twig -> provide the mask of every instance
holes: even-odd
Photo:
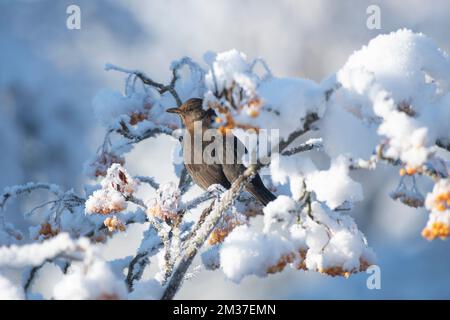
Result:
[[[3,210],[7,202],[11,197],[20,195],[24,193],[30,193],[33,191],[41,189],[42,190],[48,190],[58,196],[62,194],[62,192],[58,186],[52,184],[44,183],[31,183],[33,182],[23,185],[19,185],[7,188],[2,196],[2,200],[0,203],[0,210]]]
[[[436,145],[450,152],[450,143],[445,143],[444,140],[440,139],[439,138],[436,142]]]
[[[317,114],[318,113],[308,113],[304,120],[304,125],[303,129],[300,129],[293,132],[289,135],[287,139],[280,142],[279,145],[279,152],[282,152],[287,147],[295,140],[302,135],[310,130],[313,123],[317,121],[319,118]]]
[[[187,171],[186,167],[183,164],[183,168],[180,174],[178,188],[180,191],[181,195],[182,195],[188,191],[190,186],[192,185],[192,180],[190,176]]]
[[[133,196],[135,195],[130,195],[126,197],[125,196],[125,200],[133,203],[137,205],[142,207],[144,210],[148,209],[147,207],[142,200],[135,197]]]
[[[144,271],[145,267],[150,263],[150,257],[156,254],[160,249],[163,245],[159,236],[158,230],[151,224],[149,229],[144,233],[144,237],[141,243],[141,246],[138,250],[138,252],[134,258],[130,261],[125,282],[129,290],[132,291],[134,282],[140,280]],[[142,247],[145,242],[146,247],[142,248]],[[148,246],[148,241],[152,242],[150,242],[150,246]],[[154,241],[151,241],[153,237]]]
[[[157,126],[147,129],[144,133],[140,134],[136,134],[132,132],[132,131],[124,121],[120,121],[120,128],[116,131],[125,137],[126,138],[132,141],[132,143],[138,143],[149,138],[154,137],[160,134],[172,135],[173,130],[167,127],[163,126]]]
[[[172,95],[176,102],[179,107],[182,103],[177,92],[175,90],[175,83],[177,79],[177,74],[174,70],[173,77],[169,85],[165,85],[161,83],[157,82],[153,80],[141,71],[136,70],[132,70],[120,67],[110,64],[105,64],[105,71],[113,70],[129,74],[134,74],[138,78],[145,84],[154,87],[161,95],[168,92]]]
[[[266,73],[264,76],[264,78],[270,78],[273,76],[272,73],[265,60],[261,58],[258,58],[254,59],[249,69],[253,71],[257,64],[260,63],[266,72]]]
[[[141,182],[146,183],[156,190],[159,188],[159,184],[153,179],[155,178],[144,176],[136,176],[133,178]]]
[[[134,281],[138,281],[142,276],[144,269],[145,266],[149,263],[148,252],[149,251],[143,251],[145,252],[138,253],[131,261],[128,267],[128,273],[127,271],[126,281],[127,287],[129,291],[132,291]]]
[[[285,151],[281,153],[281,155],[286,156],[290,156],[295,154],[320,148],[323,145],[319,144],[312,143],[310,144],[306,143],[298,146]]]
[[[47,262],[51,262],[51,260],[50,259],[46,259],[44,262],[36,266],[31,267],[31,268],[27,274],[28,275],[24,277],[24,283],[23,288],[24,286],[24,292],[27,294],[33,283],[36,276],[38,272]]]
[[[215,197],[216,196],[212,193],[207,191],[205,192],[199,196],[185,203],[185,210],[191,210],[195,208],[201,204],[202,203],[211,199]]]
[[[187,237],[185,241],[185,243],[189,244],[189,241],[194,238],[199,230],[202,226],[206,219],[206,218],[213,208],[215,204],[215,201],[212,201],[210,205],[202,211],[202,213],[200,216],[198,221],[192,230]]]

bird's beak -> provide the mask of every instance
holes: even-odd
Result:
[[[170,108],[165,111],[169,113],[174,113],[178,114],[182,112],[181,111],[179,108]]]

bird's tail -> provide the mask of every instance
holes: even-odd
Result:
[[[259,175],[258,175],[247,185],[246,190],[250,193],[265,206],[270,202],[276,199],[276,196],[265,187]]]

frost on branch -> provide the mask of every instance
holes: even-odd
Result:
[[[101,181],[101,189],[95,191],[86,201],[86,213],[95,213],[104,215],[124,211],[127,207],[127,200],[136,190],[138,184],[123,168],[120,164],[114,164],[108,169],[106,177]]]
[[[81,264],[73,267],[64,278],[55,288],[55,293],[54,297],[57,299],[99,299],[118,298],[123,297],[124,292],[124,284],[118,281],[115,275],[112,274],[108,265],[99,258],[97,253],[86,238],[82,238],[78,240],[73,240],[66,234],[61,234],[42,243],[38,243],[20,246],[0,247],[0,268],[18,268],[29,265],[34,266],[40,266],[47,261],[68,260]],[[13,286],[6,290],[2,290],[2,294],[6,294],[11,298],[24,298],[25,294],[23,290]],[[0,275],[0,285],[5,285],[5,281]]]
[[[147,213],[149,216],[158,218],[164,220],[173,220],[177,215],[180,203],[181,197],[180,191],[175,183],[167,183],[159,187],[156,193],[156,197],[150,200],[147,204]]]
[[[227,236],[229,235],[232,230],[238,226],[246,224],[248,221],[248,217],[245,215],[239,212],[237,208],[233,206],[224,213],[221,219],[216,226],[212,232],[209,238],[208,243],[212,246],[219,243],[222,243]]]

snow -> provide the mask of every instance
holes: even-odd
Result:
[[[248,226],[243,225],[235,228],[225,240],[220,251],[220,262],[221,268],[227,278],[235,282],[240,282],[246,276],[252,274],[262,277],[267,276],[267,268],[276,264],[283,254],[289,254],[292,250],[292,246],[286,239],[282,238],[275,234],[265,234],[251,230]]]
[[[372,123],[364,122],[355,110],[351,110],[347,109],[335,101],[328,106],[323,117],[318,125],[320,129],[320,133],[323,140],[324,151],[331,157],[335,158],[340,155],[344,155],[355,160],[358,159],[369,159],[373,153],[379,139],[377,135],[377,127]]]
[[[449,95],[448,91],[450,83],[450,60],[447,54],[438,48],[431,39],[422,34],[402,29],[387,35],[381,35],[370,41],[368,45],[363,47],[351,55],[346,63],[337,73],[336,78],[342,86],[340,95],[336,100],[341,105],[348,105],[357,109],[362,118],[372,122],[378,122],[376,115],[381,121],[378,128],[378,134],[388,139],[387,156],[400,159],[412,168],[417,168],[424,164],[433,154],[436,139],[449,138],[448,121],[441,121],[445,119],[450,120],[450,113],[447,102]],[[372,138],[368,147],[374,148]]]
[[[156,192],[156,196],[148,201],[147,202],[147,213],[149,217],[156,217],[162,219],[173,217],[178,211],[180,205],[181,197],[180,189],[179,191],[177,184],[170,182],[160,185],[160,186]]]
[[[22,288],[20,288],[13,283],[7,278],[3,276],[0,273],[0,300],[21,300],[25,299],[25,295]]]
[[[252,275],[263,277],[270,273],[282,271],[287,264],[297,269],[305,269],[335,276],[348,276],[352,273],[363,271],[376,260],[372,249],[368,247],[366,238],[358,229],[352,218],[332,211],[325,205],[318,202],[311,202],[311,214],[307,213],[308,208],[301,209],[293,200],[287,197],[280,196],[264,209],[265,228],[263,233],[258,232],[247,226],[237,226],[225,240],[220,250],[220,266],[227,278],[235,282],[240,282],[245,276]],[[274,217],[282,220],[284,224],[290,224],[289,229],[279,230],[273,228]]]
[[[329,169],[327,170],[312,172],[307,177],[306,183],[308,191],[314,191],[318,200],[325,202],[329,207],[333,209],[341,205],[346,201],[355,202],[363,200],[363,191],[361,185],[350,178],[349,174],[348,161],[344,156],[340,156],[333,160]]]
[[[0,247],[0,266],[3,267],[7,266],[12,267],[23,267],[29,265],[38,265],[42,263],[46,260],[57,256],[62,253],[77,252],[81,250],[87,250],[89,247],[89,241],[85,237],[75,241],[71,239],[69,235],[65,233],[61,233],[53,238],[41,243],[33,243],[19,246],[14,244],[8,247],[4,246]]]
[[[276,184],[285,184],[289,182],[291,194],[294,199],[298,199],[304,194],[304,187],[305,177],[309,174],[316,171],[316,167],[312,160],[304,154],[298,155],[288,156],[277,155],[273,157],[270,166],[271,179]]]
[[[136,94],[129,96],[123,96],[121,92],[109,89],[102,89],[95,96],[92,103],[95,116],[101,124],[107,128],[114,124],[121,115],[125,114],[129,114],[143,110],[144,101],[143,96]]]
[[[426,195],[425,206],[430,212],[427,224],[421,235],[428,239],[432,240],[437,237],[444,239],[450,236],[450,178],[439,180],[434,186],[432,191]]]
[[[254,93],[255,89],[255,82],[257,79],[251,74],[250,65],[247,61],[246,55],[234,49],[216,55],[210,52],[205,58],[206,62],[210,64],[211,68],[205,77],[205,81],[206,85],[209,90],[217,90],[220,92],[227,88],[231,87],[235,82],[243,88],[246,94],[250,95]]]
[[[121,212],[127,208],[127,204],[125,200],[123,195],[119,192],[113,189],[107,188],[109,189],[103,189],[97,190],[90,196],[86,202],[86,212],[91,214],[96,213],[104,214],[108,214],[112,212]]]
[[[262,82],[258,90],[260,96],[264,104],[264,108],[270,108],[271,111],[264,112],[256,119],[259,127],[267,129],[276,129],[280,130],[280,137],[285,138],[292,132],[303,127],[303,120],[308,113],[317,113],[320,117],[325,110],[324,97],[324,89],[314,82],[310,80],[297,78],[277,78],[273,77]],[[276,111],[280,115],[273,115]]]
[[[207,55],[206,59],[210,67],[205,77],[206,87],[204,106],[215,108],[220,104],[226,106],[238,125],[247,125],[258,128],[279,130],[280,137],[285,138],[293,131],[302,128],[305,116],[309,113],[323,114],[325,107],[325,91],[330,88],[318,84],[310,80],[298,78],[285,78],[275,77],[269,74],[261,78],[253,69],[257,60],[250,62],[243,53],[234,49],[223,53],[215,54],[211,53]],[[232,102],[221,96],[221,92],[230,91]],[[223,117],[223,112],[219,112],[219,117]]]
[[[340,268],[345,272],[359,271],[363,261],[372,264],[375,258],[373,251],[367,246],[367,242],[364,236],[357,228],[355,223],[351,217],[334,213],[318,202],[313,202],[311,206],[314,220],[308,217],[304,217],[306,231],[305,232],[305,241],[308,247],[305,262],[307,269],[326,273],[329,270],[336,267]]]
[[[86,200],[86,212],[90,214],[96,213],[101,214],[108,214],[114,212],[121,212],[127,208],[126,198],[132,195],[136,190],[139,184],[139,183],[132,178],[120,164],[114,163],[107,171],[106,177],[101,181],[102,188],[93,192],[93,194]]]
[[[62,280],[55,285],[53,294],[55,299],[70,300],[82,300],[93,299],[100,300],[123,299],[127,296],[127,290],[124,282],[117,278],[111,270],[107,263],[100,261],[96,261],[86,266],[72,266],[68,274],[64,276]]]
[[[263,232],[268,233],[270,230],[273,222],[276,222],[280,220],[284,222],[284,228],[291,222],[293,215],[298,207],[298,205],[293,199],[289,197],[284,195],[280,195],[273,201],[269,202],[263,210],[264,214],[264,225]]]

